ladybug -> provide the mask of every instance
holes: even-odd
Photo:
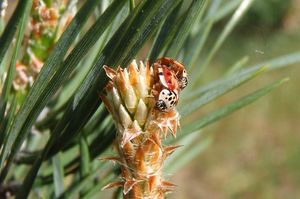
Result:
[[[159,65],[163,67],[167,67],[168,69],[174,73],[179,85],[179,88],[182,90],[187,86],[188,82],[188,75],[184,66],[184,65],[177,61],[173,59],[165,57],[160,57],[162,58],[158,58],[155,62],[155,64]]]
[[[160,93],[158,99],[155,104],[156,108],[162,111],[164,111],[168,110],[173,107],[177,105],[178,101],[178,95],[175,91],[167,89],[162,89]]]
[[[173,107],[177,105],[179,98],[179,92],[187,86],[187,74],[185,69],[183,65],[176,61],[170,58],[158,58],[154,64],[153,63],[154,79],[155,84],[153,88],[154,92],[153,92],[156,99],[156,103],[155,107],[162,111],[166,111]]]

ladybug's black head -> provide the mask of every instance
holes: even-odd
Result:
[[[188,85],[188,78],[183,76],[183,77],[180,78],[180,82],[179,83],[180,89],[184,90],[183,89]]]
[[[155,105],[156,108],[162,111],[164,111],[168,108],[167,107],[166,103],[162,100],[158,100]]]

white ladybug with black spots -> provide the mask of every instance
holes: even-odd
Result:
[[[177,105],[178,101],[178,95],[175,91],[166,89],[162,89],[160,93],[157,101],[156,102],[156,108],[157,108],[162,111],[164,111],[168,110]]]

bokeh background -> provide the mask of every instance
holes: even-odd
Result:
[[[225,96],[204,108],[203,113],[229,101],[261,85],[283,77],[289,77],[290,81],[267,96],[212,125],[204,129],[204,134],[214,135],[213,143],[188,165],[175,174],[173,179],[178,186],[174,194],[169,198],[184,199],[196,199],[200,198],[215,199],[232,198],[255,199],[291,199],[300,198],[300,130],[299,126],[300,120],[300,64],[265,74]],[[238,59],[246,55],[249,57],[249,63],[257,63],[284,54],[300,50],[300,0],[265,0],[263,1],[255,1],[246,15],[224,44],[213,62],[211,63],[204,79],[214,79],[219,76]],[[223,22],[219,22],[214,32],[218,34],[218,27],[222,28]],[[212,44],[214,36],[210,35]]]

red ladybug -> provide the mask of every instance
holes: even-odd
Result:
[[[154,62],[157,64],[163,67],[164,66],[168,68],[168,69],[174,73],[179,85],[180,89],[182,90],[187,86],[188,82],[188,75],[184,66],[184,65],[177,61],[173,59],[165,57],[161,57],[163,58],[159,58]]]

